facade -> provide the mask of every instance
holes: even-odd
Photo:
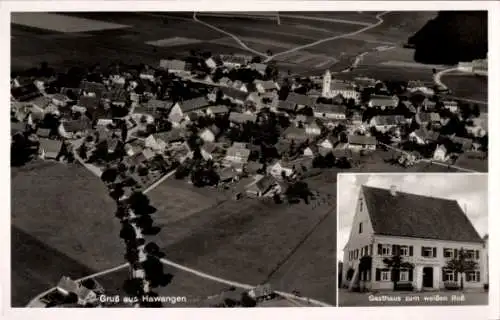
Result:
[[[352,288],[362,281],[368,290],[394,290],[394,283],[411,285],[415,290],[442,290],[448,282],[459,283],[461,274],[446,268],[448,260],[458,256],[460,249],[465,250],[466,255],[477,263],[477,269],[464,274],[464,288],[483,288],[486,256],[482,240],[456,201],[400,192],[394,187],[383,189],[363,186],[360,191],[349,239],[344,249],[344,264],[342,282]],[[414,268],[402,269],[398,272],[392,272],[383,261],[387,258],[391,259],[395,255],[400,256],[402,261],[410,263]],[[361,273],[358,270],[360,258],[369,255],[372,259],[371,268]],[[349,268],[354,270],[352,278],[347,277]]]

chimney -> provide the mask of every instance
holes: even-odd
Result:
[[[391,185],[390,188],[390,192],[392,196],[396,196],[397,194],[397,187],[395,185]]]

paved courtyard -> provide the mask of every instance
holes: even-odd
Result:
[[[389,291],[385,292],[367,293],[350,292],[344,289],[340,289],[338,296],[338,304],[340,307],[359,306],[399,306],[441,305],[488,305],[488,293],[483,291],[466,292],[456,291],[443,291],[421,292],[395,292]]]

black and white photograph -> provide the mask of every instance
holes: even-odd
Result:
[[[441,182],[455,186],[445,173],[466,178],[478,172],[488,172],[488,11],[431,11],[432,5],[419,11],[391,11],[390,7],[363,11],[299,10],[243,11],[170,10],[100,11],[98,4],[92,10],[64,11],[55,2],[44,10],[11,10],[10,15],[10,156],[11,308],[185,308],[332,307],[345,304],[362,305],[357,261],[344,259],[345,224],[354,211],[343,202],[357,197],[360,191],[344,195],[338,173],[399,172],[409,177],[418,173],[443,173]],[[455,273],[445,275],[458,284],[457,293],[475,286],[481,291],[464,302],[487,303],[487,276],[482,269],[473,275],[467,270],[463,289]],[[443,229],[462,227],[474,234],[463,214],[480,214],[472,205],[466,210],[453,213],[466,225],[442,224]],[[481,255],[477,265],[484,266],[483,234],[463,247]],[[482,206],[479,220],[485,232],[487,209]],[[458,245],[452,245],[452,254],[469,255]],[[441,288],[441,272],[429,280]],[[354,268],[354,275],[347,281],[340,274]],[[417,275],[427,281],[427,264]],[[485,194],[473,202],[478,205],[487,202]],[[478,184],[462,183],[463,187],[482,187]],[[363,279],[363,291],[371,286]],[[372,284],[371,290],[385,289]]]
[[[470,305],[487,305],[489,281],[488,266],[488,183],[486,174],[456,174],[341,174],[338,179],[338,212],[339,226],[338,235],[339,283],[339,306],[354,307],[367,306]]]

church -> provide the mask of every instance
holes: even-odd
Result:
[[[332,80],[332,76],[329,70],[326,71],[323,77],[322,90],[322,97],[327,98],[333,98],[339,95],[346,99],[354,99],[356,103],[359,102],[360,94],[355,85],[344,81]]]

